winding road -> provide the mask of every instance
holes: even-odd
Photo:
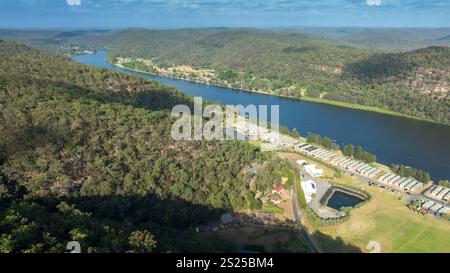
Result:
[[[307,231],[304,226],[303,226],[301,221],[303,216],[303,211],[298,207],[296,183],[293,183],[290,194],[294,217],[298,228],[302,235],[305,239],[309,247],[313,253],[321,253],[321,251],[314,239]]]

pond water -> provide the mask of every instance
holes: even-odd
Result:
[[[332,208],[338,210],[343,207],[353,207],[358,204],[364,201],[364,200],[352,195],[336,190],[332,195],[328,201],[327,206]]]

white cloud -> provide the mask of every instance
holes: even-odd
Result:
[[[382,0],[366,0],[367,4],[370,6],[380,6],[382,4]]]
[[[67,4],[70,6],[80,6],[81,4],[81,0],[66,0]]]

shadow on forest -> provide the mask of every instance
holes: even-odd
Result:
[[[208,206],[198,205],[176,198],[160,198],[154,195],[148,195],[144,197],[134,196],[123,197],[119,196],[97,196],[72,198],[37,197],[21,199],[17,197],[2,198],[0,205],[0,213],[3,214],[3,210],[9,207],[14,210],[15,214],[21,215],[26,219],[26,223],[33,223],[35,229],[40,231],[39,233],[27,234],[28,241],[25,245],[33,245],[47,241],[45,236],[52,236],[53,240],[63,243],[74,240],[70,233],[74,230],[80,230],[88,235],[80,242],[85,248],[94,247],[102,252],[124,252],[129,250],[128,240],[130,233],[139,230],[150,230],[155,237],[157,244],[156,252],[215,252],[228,252],[237,251],[233,244],[218,240],[214,242],[201,242],[194,238],[194,226],[208,222],[211,218],[217,221],[226,210],[212,208]],[[60,207],[64,203],[75,206],[74,208]],[[8,232],[6,228],[3,232],[7,234]]]
[[[70,198],[38,197],[22,199],[18,196],[3,199],[1,203],[2,210],[10,206],[17,212],[26,217],[27,221],[36,224],[41,233],[34,234],[35,238],[29,239],[34,243],[41,242],[46,239],[41,236],[49,231],[60,243],[73,240],[70,234],[75,229],[85,231],[88,235],[83,245],[95,246],[97,250],[110,252],[122,252],[127,251],[129,234],[134,231],[148,229],[154,234],[157,244],[156,252],[239,252],[239,238],[234,241],[226,240],[220,236],[220,232],[216,233],[207,240],[199,240],[194,230],[195,226],[213,222],[219,223],[220,215],[227,212],[228,210],[193,203],[177,198],[162,198],[151,194],[144,197],[138,196],[94,196]],[[312,236],[319,241],[324,252],[361,252],[357,247],[347,244],[339,238],[335,239],[316,231]],[[76,211],[60,208],[62,202],[75,206]],[[299,231],[292,228],[292,232]]]
[[[156,82],[139,78],[137,81],[140,82],[150,81],[146,84],[141,84],[146,87],[143,90],[130,92],[127,88],[130,87],[126,84],[115,87],[115,91],[100,89],[92,89],[78,84],[52,80],[31,78],[24,76],[21,78],[15,77],[11,80],[19,82],[27,82],[37,87],[44,92],[42,95],[47,97],[59,95],[68,100],[76,100],[81,98],[90,99],[102,103],[114,103],[142,108],[155,111],[160,110],[171,110],[174,105],[183,104],[193,107],[193,101],[189,96],[179,91],[172,87],[165,86]],[[139,88],[134,81],[135,88]],[[52,93],[50,89],[57,89]],[[132,77],[128,75],[126,77]]]
[[[414,71],[415,67],[411,61],[399,54],[374,54],[365,59],[345,65],[343,69],[342,79],[356,79],[364,82],[369,83],[373,80],[388,80],[389,78],[398,76],[402,74],[408,74]]]

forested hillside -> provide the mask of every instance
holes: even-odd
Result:
[[[189,39],[185,41],[177,41],[176,46],[168,46],[167,42],[160,44],[158,40],[148,39],[144,51],[142,42],[133,43],[136,39],[130,39],[126,42],[128,50],[122,50],[122,45],[113,47],[111,51],[112,56],[142,58],[151,60],[157,67],[177,67],[187,65],[197,69],[213,69],[217,76],[210,82],[218,84],[298,98],[308,97],[332,100],[376,107],[402,113],[420,118],[450,124],[449,97],[450,81],[450,47],[436,46],[409,52],[393,53],[336,45],[329,41],[305,34],[297,33],[279,33],[261,30],[237,29],[228,29],[207,33],[199,32],[196,39]],[[140,41],[144,40],[146,30],[139,31]]]
[[[191,99],[180,92],[149,80],[81,65],[68,58],[45,53],[11,42],[0,41],[0,252],[63,252],[68,241],[76,240],[82,244],[83,252],[166,251],[226,251],[230,245],[223,241],[199,242],[192,237],[193,226],[216,218],[225,211],[247,208],[250,201],[245,198],[249,192],[248,183],[241,174],[242,167],[258,162],[264,164],[262,179],[258,183],[260,189],[268,188],[279,179],[283,168],[277,160],[259,152],[258,148],[242,142],[173,141],[170,135],[172,120],[169,111],[173,105],[181,103],[191,104]]]

